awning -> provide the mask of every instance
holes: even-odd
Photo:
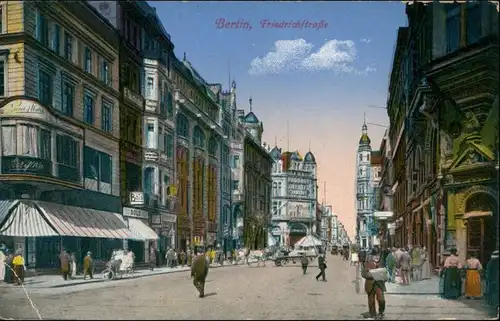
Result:
[[[1,200],[0,203],[0,226],[2,226],[2,222],[7,218],[7,216],[11,210],[12,209],[20,202],[17,200]]]
[[[128,222],[128,226],[130,230],[135,235],[134,239],[141,240],[154,240],[159,239],[159,236],[148,226],[140,220],[139,219],[131,218],[127,218]]]
[[[114,213],[79,207],[71,206],[48,202],[36,201],[37,206],[57,232],[62,236],[88,237],[97,238],[126,239],[133,238],[133,234],[126,226],[124,222],[117,217]]]
[[[23,202],[15,201],[14,206],[17,205],[12,211],[10,215],[6,214],[6,220],[4,220],[3,225],[0,221],[0,235],[20,237],[34,237],[55,236],[59,235],[50,225],[44,216],[37,209],[34,202],[24,201]]]

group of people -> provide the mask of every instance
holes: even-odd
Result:
[[[397,274],[401,277],[401,284],[409,285],[412,282],[430,279],[432,275],[432,269],[427,248],[418,246],[414,247],[409,246],[405,248],[397,248],[387,249],[383,251],[383,256],[384,266],[387,270],[388,274],[388,282],[395,283]]]
[[[24,279],[26,267],[22,249],[19,249],[13,252],[6,247],[5,244],[0,244],[0,282],[10,283],[16,285],[20,285],[24,283]]]

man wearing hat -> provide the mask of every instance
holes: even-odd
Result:
[[[368,297],[368,305],[369,309],[370,317],[376,319],[381,319],[384,317],[385,307],[385,300],[384,293],[386,290],[385,282],[380,280],[375,280],[373,276],[370,272],[370,270],[378,269],[380,260],[378,251],[375,247],[367,257],[362,270],[362,277],[365,278],[365,291]],[[376,306],[376,300],[378,303],[379,310],[377,315]]]
[[[86,280],[87,275],[91,278],[89,279],[93,279],[93,261],[91,256],[92,254],[89,250],[83,261],[83,270],[84,280]]]

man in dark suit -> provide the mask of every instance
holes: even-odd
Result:
[[[191,276],[193,279],[193,283],[196,288],[199,292],[199,297],[202,298],[204,297],[204,290],[206,277],[208,273],[209,265],[204,255],[199,253],[193,260],[191,268]]]
[[[320,273],[316,276],[316,280],[319,281],[319,278],[322,277],[322,281],[326,282],[326,275],[325,271],[327,267],[325,258],[323,254],[320,254],[318,258],[318,266],[320,270]]]

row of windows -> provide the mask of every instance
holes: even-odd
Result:
[[[158,122],[146,122],[145,131],[146,147],[150,149],[157,149],[161,150],[166,153],[167,157],[172,158],[174,151],[174,138],[172,134],[168,132],[165,128],[157,128]]]
[[[88,46],[77,40],[68,30],[63,30],[60,25],[55,22],[48,19],[37,10],[36,23],[36,38],[45,46],[64,58],[80,67],[86,72],[94,76],[107,85],[111,85],[111,63],[104,58],[98,55]],[[77,42],[80,42],[78,47]]]
[[[102,96],[100,100],[101,116],[101,124],[96,124],[95,119],[97,104],[97,94],[92,90],[84,88],[82,101],[83,107],[83,121],[89,125],[98,126],[100,125],[101,130],[108,132],[112,132],[112,124],[113,104]],[[45,69],[42,68],[38,70],[38,98],[42,104],[49,106],[53,106],[54,96],[54,75]],[[59,110],[69,116],[73,116],[76,98],[76,86],[74,82],[64,78],[63,78],[61,86],[62,90],[61,104]]]
[[[188,98],[203,112],[216,122],[218,122],[219,117],[218,112],[218,108],[214,106],[212,102],[208,102],[200,95],[196,94],[196,90],[190,88],[189,82],[186,80],[180,74],[176,74],[174,80],[178,88],[184,93],[188,92]]]

